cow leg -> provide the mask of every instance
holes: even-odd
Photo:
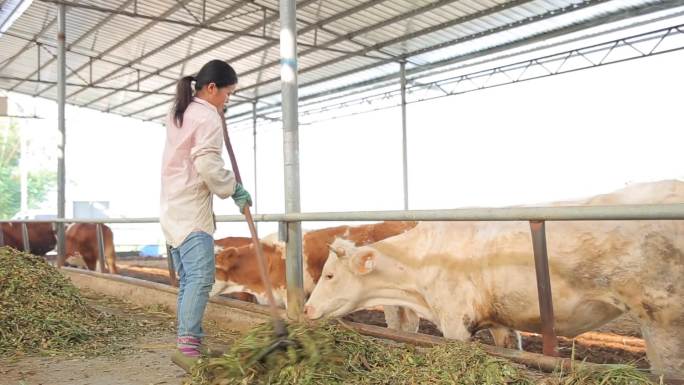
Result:
[[[413,310],[407,308],[396,306],[383,306],[383,308],[387,325],[390,329],[403,331],[416,333],[418,331],[420,318]]]
[[[521,337],[519,332],[513,329],[507,327],[501,326],[497,326],[495,327],[491,327],[489,330],[493,338],[495,346],[504,347],[504,348],[522,350],[522,344]]]
[[[118,274],[118,270],[116,266],[116,255],[114,249],[113,244],[108,244],[110,245],[106,245],[105,250],[106,261],[109,269],[109,273],[114,274]]]
[[[87,266],[89,270],[94,271],[96,270],[97,262],[97,258],[95,257],[90,257],[86,258],[84,255],[83,257]]]
[[[684,327],[672,324],[667,327],[658,326],[652,325],[642,325],[642,335],[646,342],[646,353],[651,366],[651,370],[654,374],[663,375],[667,378],[684,378]],[[684,315],[679,318],[684,320]]]

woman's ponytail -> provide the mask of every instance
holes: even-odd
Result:
[[[181,127],[183,123],[183,118],[185,111],[191,103],[193,98],[192,85],[191,83],[196,80],[194,76],[185,76],[178,81],[176,91],[176,95],[174,109],[174,120],[177,126],[177,127]]]

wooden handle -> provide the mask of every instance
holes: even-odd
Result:
[[[282,322],[279,317],[278,311],[273,294],[273,286],[268,275],[267,262],[260,243],[258,237],[257,231],[251,214],[249,205],[245,204],[243,212],[249,227],[253,243],[256,251],[259,268],[260,277],[265,287],[267,300],[276,331],[282,328]],[[238,183],[242,184],[242,180],[239,171],[236,159],[230,140],[228,133],[223,109],[219,109],[223,131],[224,142],[228,152],[235,178]]]

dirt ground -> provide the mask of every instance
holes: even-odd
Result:
[[[167,384],[180,385],[186,378],[185,372],[170,361],[170,356],[175,348],[175,333],[173,328],[174,316],[156,312],[146,314],[145,317],[154,317],[170,326],[161,329],[157,328],[149,334],[139,338],[114,356],[108,355],[93,357],[52,356],[48,357],[32,356],[17,357],[10,359],[0,358],[0,384],[5,385],[148,385]],[[209,345],[215,347],[227,346],[237,333],[231,330],[220,328],[213,322],[205,322],[205,329],[208,335],[206,340]],[[106,311],[117,314],[135,323],[141,314],[130,312],[130,305],[109,297],[105,304],[89,300],[92,305]]]
[[[632,363],[641,368],[648,368],[649,364],[645,356],[645,347],[638,324],[630,315],[624,315],[593,332],[586,333],[574,339],[574,355],[576,359],[599,363]],[[168,277],[166,259],[146,259],[144,260],[124,260],[119,263],[121,274],[142,279],[168,284]],[[381,326],[386,326],[383,313],[378,311],[363,310],[350,315],[345,318],[352,321]],[[524,351],[542,353],[542,340],[540,335],[531,333],[522,333],[522,343]],[[573,353],[573,340],[560,337],[559,342],[559,351],[562,357],[570,357]],[[422,319],[419,333],[442,336],[435,325]],[[488,331],[484,330],[477,333],[475,340],[483,343],[494,344]]]

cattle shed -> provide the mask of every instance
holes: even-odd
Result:
[[[260,122],[282,122],[285,178],[285,214],[256,214],[255,220],[282,222],[287,243],[288,296],[291,314],[301,313],[302,300],[301,221],[420,220],[534,220],[533,233],[543,238],[543,220],[684,219],[684,205],[647,205],[630,207],[539,208],[408,211],[406,112],[407,104],[676,51],[684,48],[684,0],[228,0],[3,0],[0,12],[0,89],[55,100],[59,105],[60,154],[65,150],[65,103],[147,121],[163,122],[180,77],[197,72],[203,63],[218,57],[232,64],[240,77],[239,88],[229,106],[228,119],[231,125],[252,128],[255,139]],[[299,192],[298,125],[324,115],[353,113],[399,106],[402,116],[403,189],[404,211],[337,213],[301,213]],[[78,218],[65,219],[65,158],[60,157],[58,165],[58,255],[64,255],[64,222],[79,222]],[[100,223],[155,223],[157,218],[107,219]],[[535,253],[544,254],[542,238],[535,238]],[[218,221],[243,221],[240,216],[218,216]],[[647,32],[632,33],[638,27]]]

